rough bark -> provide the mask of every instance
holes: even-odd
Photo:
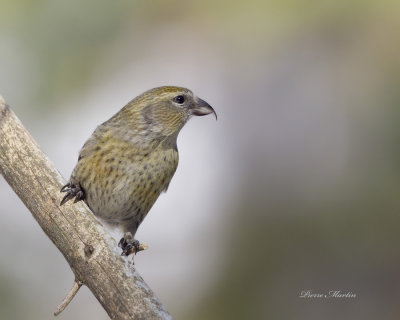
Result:
[[[103,227],[94,217],[88,208],[81,202],[75,204],[71,201],[61,207],[59,205],[62,195],[59,189],[66,183],[59,173],[5,102],[0,95],[0,172],[30,211],[43,230],[64,256],[75,275],[76,283],[87,285],[112,319],[173,319],[148,286],[130,263],[120,256],[115,242]]]

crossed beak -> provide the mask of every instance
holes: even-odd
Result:
[[[198,116],[202,116],[210,114],[210,113],[214,113],[214,114],[217,120],[217,115],[214,109],[205,101],[199,98],[196,98],[196,104],[191,108],[192,110],[192,114]]]

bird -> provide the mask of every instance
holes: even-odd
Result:
[[[162,86],[146,91],[132,100],[108,120],[98,126],[83,146],[79,154],[77,163],[73,170],[69,181],[60,191],[66,193],[61,201],[60,206],[73,199],[75,203],[83,200],[95,215],[107,224],[117,226],[122,230],[123,235],[118,245],[122,250],[121,255],[126,256],[139,251],[140,242],[134,238],[138,228],[161,193],[166,191],[177,168],[178,160],[177,136],[184,125],[193,116],[201,116],[212,114],[217,118],[215,110],[205,101],[195,96],[191,90],[176,86]]]

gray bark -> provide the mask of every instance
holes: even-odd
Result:
[[[75,275],[76,283],[87,285],[112,319],[173,319],[135,269],[120,256],[115,242],[86,206],[81,202],[75,204],[71,201],[60,207],[59,204],[62,197],[60,190],[65,181],[23,126],[19,120],[0,96],[0,172],[30,211],[43,230],[64,256]]]

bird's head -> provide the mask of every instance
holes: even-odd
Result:
[[[188,89],[180,87],[169,86],[155,88],[147,91],[137,97],[127,104],[115,117],[129,121],[131,127],[137,134],[151,138],[162,136],[176,136],[187,121],[192,116],[201,116],[213,113],[217,117],[213,108],[205,101],[197,97]]]

